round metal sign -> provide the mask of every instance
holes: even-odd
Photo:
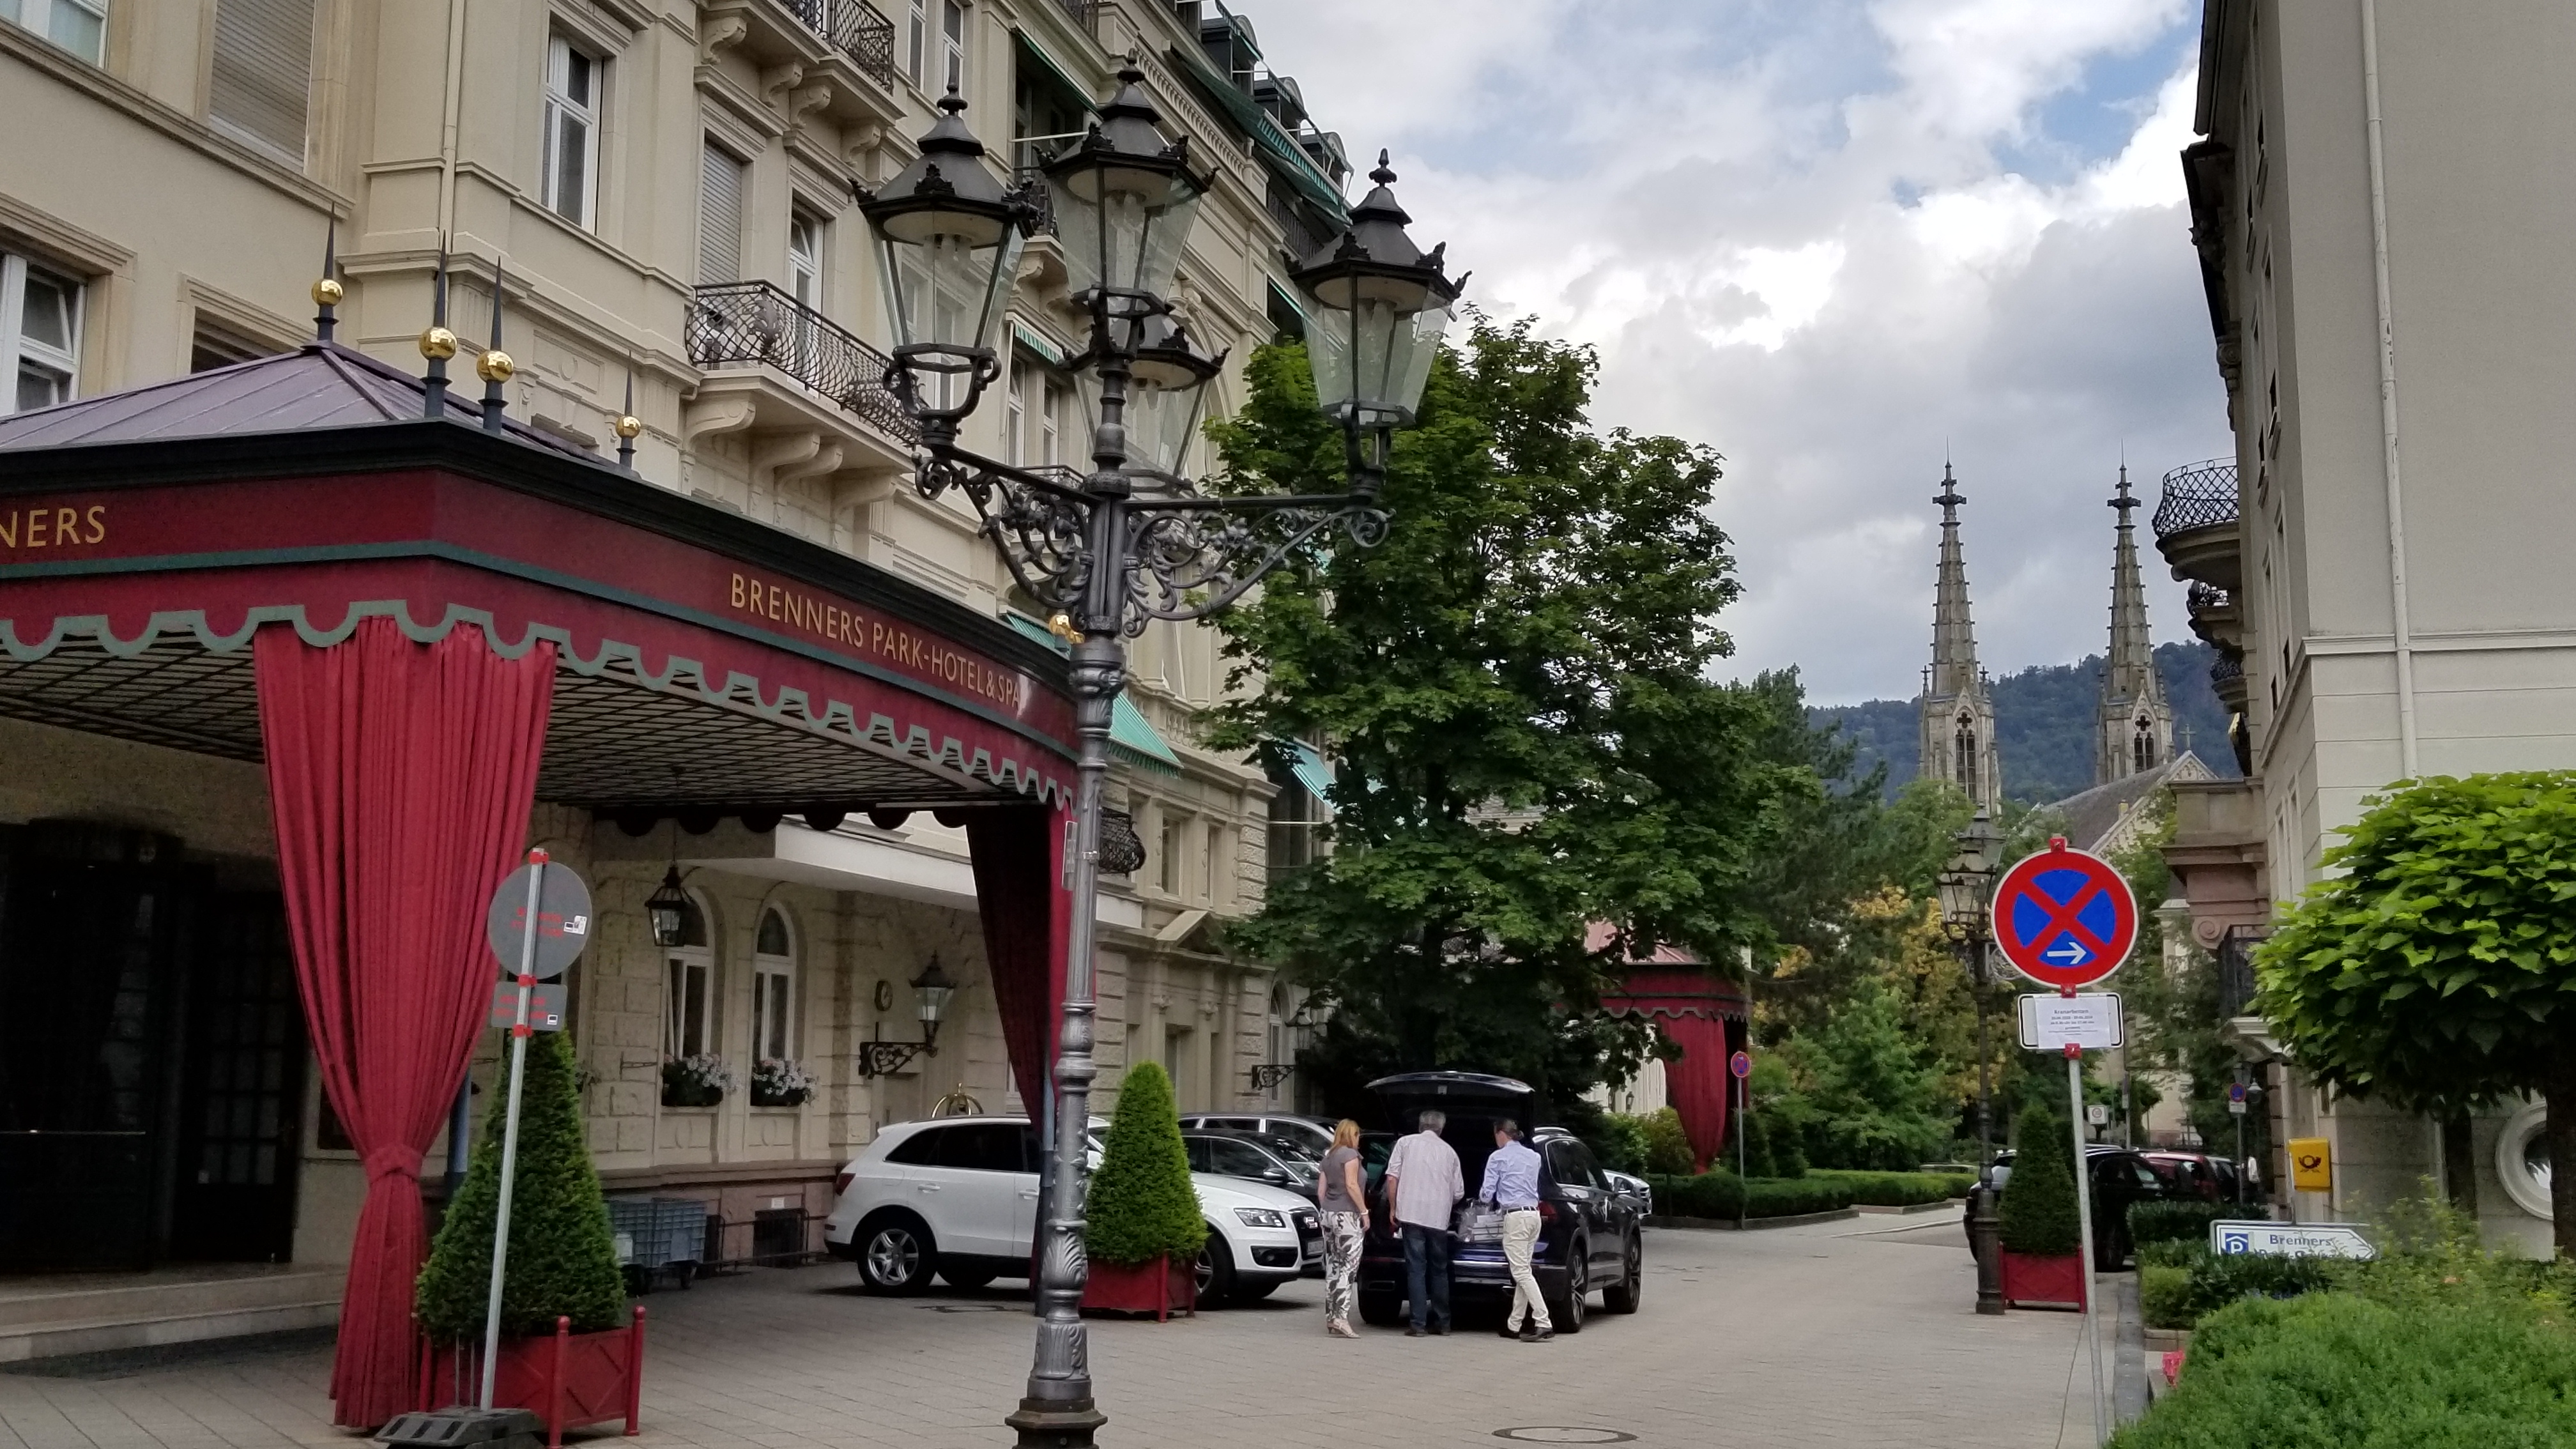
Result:
[[[543,861],[522,865],[497,888],[487,914],[487,940],[506,977],[520,972],[532,873],[542,871],[532,974],[543,981],[558,978],[586,947],[593,927],[592,903],[584,881],[568,866]]]
[[[2049,988],[2081,988],[2106,978],[2122,964],[2136,943],[2140,919],[2133,893],[2121,874],[2101,857],[2069,848],[2061,838],[2008,869],[1997,886],[1991,913],[1995,940],[2006,958],[2020,973]]]
[[[1752,1060],[1747,1052],[1740,1050],[1732,1054],[1729,1063],[1729,1069],[1732,1075],[1739,1079],[1748,1078],[1752,1068]]]

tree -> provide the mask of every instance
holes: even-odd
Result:
[[[1206,1230],[1179,1127],[1170,1079],[1160,1065],[1147,1060],[1128,1069],[1087,1197],[1086,1249],[1092,1260],[1130,1266],[1159,1258],[1192,1259],[1205,1240]]]
[[[2045,1104],[2032,1104],[2019,1115],[2014,1136],[2016,1153],[1999,1208],[2001,1245],[2012,1251],[2035,1256],[2056,1256],[2079,1252],[2081,1239],[2071,1138],[2067,1124]]]
[[[618,1328],[626,1302],[614,1234],[585,1138],[572,1048],[561,1033],[535,1033],[529,1039],[522,1090],[519,1135],[501,1319],[504,1334],[552,1334],[558,1316],[570,1316],[575,1333]],[[485,1328],[508,1093],[497,1091],[463,1183],[446,1213],[418,1281],[415,1314],[424,1332],[437,1339],[479,1338]]]
[[[2576,772],[2552,771],[2427,778],[2374,797],[2323,860],[2334,875],[2312,887],[2257,954],[2258,1010],[2272,1020],[2286,1049],[2306,1075],[2345,1094],[2445,1116],[2522,1092],[2545,1097],[2558,1254],[2576,1257],[2576,911]]]
[[[1211,744],[1256,751],[1284,770],[1290,738],[1325,742],[1337,761],[1330,854],[1273,884],[1261,914],[1235,931],[1237,946],[1286,967],[1334,1012],[1304,1061],[1329,1102],[1352,1102],[1368,1076],[1397,1068],[1470,1067],[1522,1076],[1563,1112],[1590,1086],[1642,1059],[1646,1028],[1602,1015],[1597,1004],[1630,953],[1678,943],[1720,962],[1769,932],[1747,889],[1778,837],[1787,797],[1817,789],[1811,772],[1761,753],[1758,700],[1702,677],[1731,647],[1711,621],[1738,594],[1726,536],[1706,512],[1721,460],[1677,439],[1592,431],[1583,417],[1595,366],[1589,352],[1481,321],[1434,369],[1416,428],[1399,435],[1383,495],[1391,526],[1380,547],[1292,557],[1224,621],[1235,697],[1209,714]],[[1283,345],[1254,356],[1246,407],[1212,429],[1233,486],[1318,494],[1341,487],[1341,434],[1316,413],[1301,349]],[[1618,938],[1592,949],[1586,925],[1608,921]]]

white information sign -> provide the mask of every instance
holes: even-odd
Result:
[[[2348,1224],[2290,1224],[2259,1220],[2223,1220],[2210,1223],[2210,1244],[2213,1254],[2306,1257],[2376,1258],[2376,1251],[2356,1226]]]
[[[2089,1125],[2097,1127],[2106,1126],[2110,1120],[2110,1113],[2107,1105],[2096,1103],[2087,1105],[2085,1112],[2086,1121]]]
[[[2088,1050],[2122,1046],[2120,995],[2116,993],[2082,993],[2072,996],[2034,993],[2019,995],[2019,1043],[2025,1050],[2056,1051],[2071,1044]]]

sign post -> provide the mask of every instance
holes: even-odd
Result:
[[[2140,920],[2133,893],[2117,870],[2101,858],[2073,849],[2059,836],[2047,848],[2013,865],[2000,879],[1989,916],[1999,949],[2016,969],[2056,995],[2023,995],[2019,1001],[2023,1046],[2034,1049],[2061,1046],[2066,1060],[2084,1288],[2082,1331],[2090,1351],[2096,1445],[2108,1440],[2109,1426],[2101,1336],[2095,1306],[2095,1254],[2082,1075],[2082,1052],[2121,1045],[2121,1010],[2116,993],[2078,993],[2114,973],[2135,946]]]
[[[498,887],[487,917],[487,935],[497,958],[517,961],[515,1003],[510,1020],[511,1056],[478,1408],[491,1411],[495,1393],[501,1308],[504,1287],[527,1041],[531,1032],[530,1009],[537,996],[539,980],[559,977],[587,942],[592,908],[585,885],[571,868],[551,865],[546,851],[529,851],[526,864]]]
[[[1747,1142],[1749,1131],[1749,1079],[1752,1063],[1748,1053],[1740,1049],[1730,1056],[1729,1070],[1735,1085],[1737,1101],[1736,1126],[1739,1161],[1739,1206],[1737,1228],[1742,1231],[1745,1221],[1747,1200],[1749,1196],[1749,1179],[1747,1175]]]

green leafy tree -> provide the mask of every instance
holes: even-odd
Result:
[[[1207,1233],[1181,1137],[1170,1079],[1160,1065],[1149,1061],[1128,1069],[1087,1197],[1086,1245],[1090,1259],[1131,1266],[1162,1257],[1187,1260],[1197,1253]]]
[[[1325,741],[1337,761],[1330,854],[1272,885],[1262,913],[1235,932],[1240,949],[1287,966],[1333,1013],[1303,1061],[1329,1102],[1359,1104],[1359,1085],[1384,1070],[1463,1066],[1521,1076],[1563,1114],[1590,1085],[1631,1072],[1649,1047],[1646,1027],[1601,1014],[1598,997],[1631,952],[1677,943],[1719,962],[1769,933],[1752,889],[1780,838],[1789,799],[1819,790],[1811,769],[1763,753],[1761,701],[1703,677],[1731,646],[1712,621],[1738,594],[1727,537],[1707,513],[1720,458],[1674,438],[1595,432],[1584,419],[1595,368],[1591,352],[1481,321],[1434,369],[1416,427],[1399,435],[1383,496],[1392,522],[1380,547],[1289,557],[1258,594],[1225,617],[1235,698],[1209,715],[1212,744],[1258,751],[1284,769],[1287,738]],[[1301,349],[1283,345],[1254,356],[1246,407],[1211,430],[1234,486],[1314,494],[1342,487],[1342,435],[1316,412]],[[1586,923],[1611,922],[1618,939],[1590,950]]]
[[[2445,1116],[2523,1092],[2546,1097],[2557,1251],[2576,1256],[2576,908],[2576,772],[2552,771],[2427,778],[2373,798],[2323,861],[2333,874],[2312,888],[2258,952],[2259,1003],[2304,1073],[2342,1093]]]
[[[572,1048],[561,1033],[536,1033],[528,1040],[501,1319],[505,1335],[552,1334],[558,1316],[570,1316],[575,1333],[619,1327],[626,1301],[613,1230],[585,1138]],[[507,1101],[505,1090],[494,1092],[484,1129],[456,1198],[450,1203],[418,1281],[415,1314],[424,1331],[435,1339],[478,1338],[485,1328]]]
[[[2067,1124],[2045,1105],[2026,1106],[2015,1124],[2016,1153],[1999,1208],[2002,1246],[2015,1252],[2039,1256],[2067,1255],[2080,1251],[2081,1235],[2071,1140]]]

